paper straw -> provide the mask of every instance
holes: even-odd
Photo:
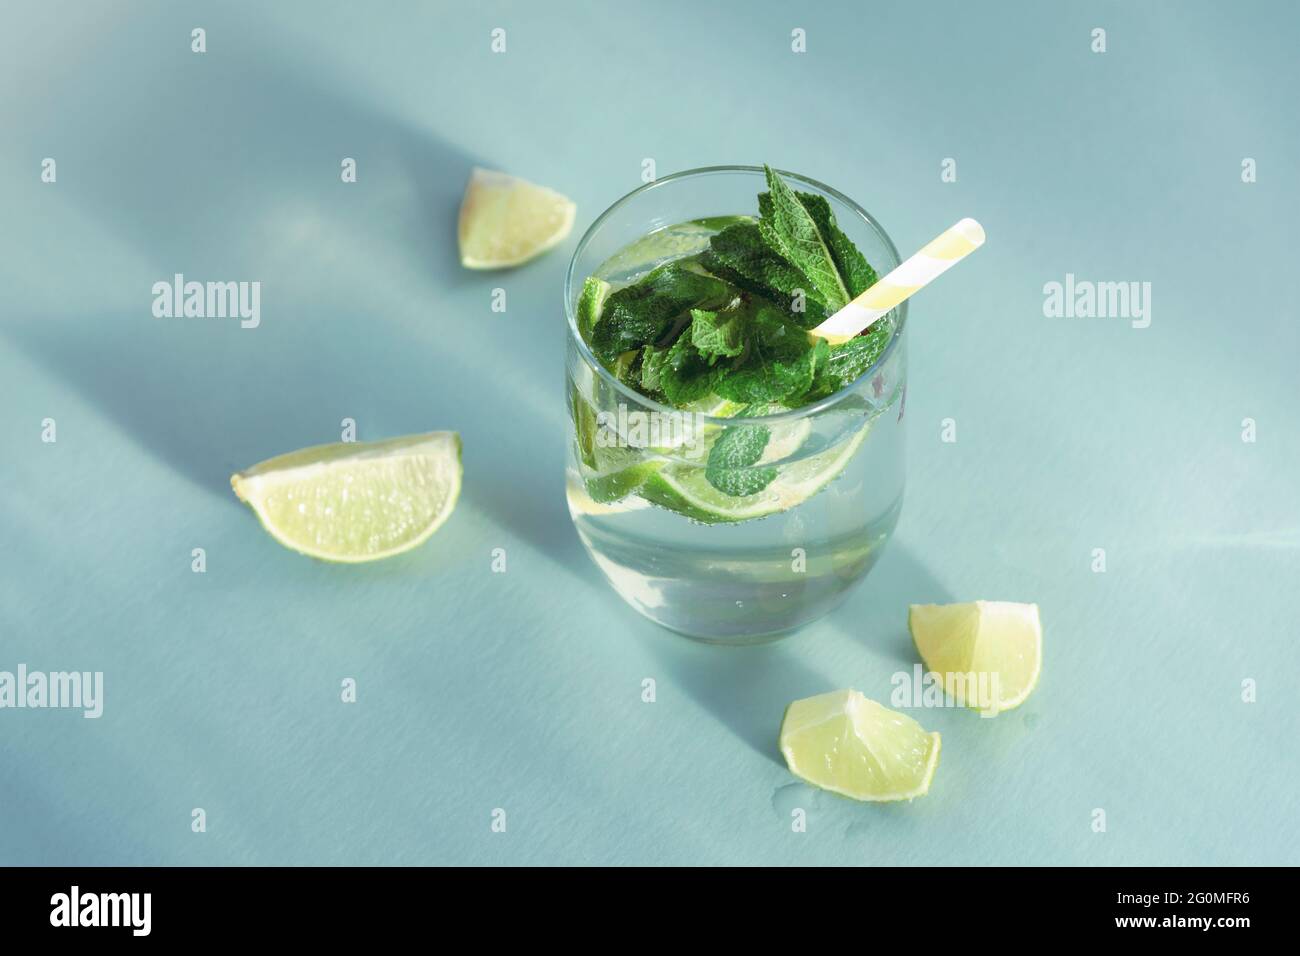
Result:
[[[832,345],[847,341],[868,328],[876,321],[982,245],[986,238],[981,225],[973,219],[965,218],[948,229],[818,326],[811,331],[810,335],[827,339]]]

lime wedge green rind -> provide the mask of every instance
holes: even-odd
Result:
[[[605,301],[611,290],[611,284],[594,276],[589,276],[585,281],[577,306],[577,322],[578,330],[585,340],[590,340],[591,334],[602,313]]]
[[[574,223],[576,208],[572,201],[555,191],[501,172],[476,168],[472,172],[462,202],[458,225],[458,238],[462,266],[471,269],[499,269],[520,265],[548,251],[568,236]]]
[[[792,774],[812,785],[859,801],[882,802],[913,799],[928,793],[939,761],[942,740],[937,732],[926,732],[913,718],[889,709],[849,688],[795,701],[785,711],[778,744]]]
[[[706,524],[733,523],[761,518],[790,509],[809,499],[841,473],[867,436],[870,426],[868,422],[853,436],[839,445],[804,459],[780,466],[781,471],[777,478],[759,493],[745,496],[729,496],[708,482],[703,467],[674,463],[666,465],[647,479],[640,492],[647,501]]]
[[[425,542],[450,516],[459,497],[462,481],[460,436],[452,432],[435,432],[368,443],[337,443],[307,448],[264,461],[230,478],[237,497],[251,506],[267,532],[281,545],[306,555],[331,562],[356,563],[376,560],[409,551]]]
[[[1041,670],[1042,628],[1038,605],[1011,602],[977,601],[942,605],[913,605],[909,607],[908,627],[917,650],[929,671],[939,676],[947,694],[960,703],[991,717],[1022,704],[1037,686]]]

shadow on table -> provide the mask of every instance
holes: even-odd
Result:
[[[885,552],[860,587],[850,594],[846,601],[828,616],[827,622],[845,636],[866,646],[871,653],[908,667],[919,661],[908,630],[908,604],[947,603],[954,599],[949,591],[911,550],[895,540],[887,546]]]
[[[638,622],[633,633],[693,700],[757,752],[784,767],[777,743],[784,708],[792,701],[850,685],[853,676],[823,673],[806,663],[815,641],[826,639],[828,629],[867,645],[869,654],[910,666],[916,659],[907,630],[906,615],[908,603],[942,602],[952,599],[927,568],[907,550],[896,546],[888,550],[860,588],[827,617],[778,642],[751,647],[712,646],[695,642],[645,621]]]
[[[678,687],[741,740],[763,756],[783,767],[777,743],[784,706],[793,700],[833,689],[824,678],[800,659],[800,644],[816,635],[799,633],[781,642],[751,647],[706,646],[645,621],[639,623],[634,633]]]
[[[121,43],[166,49],[166,37],[132,36],[91,52],[103,62],[80,64],[82,75],[112,75],[112,83],[53,94],[46,114],[52,130],[76,114],[80,140],[93,155],[75,186],[76,212],[100,223],[149,266],[149,276],[112,276],[85,262],[73,281],[93,283],[130,302],[139,283],[139,308],[91,315],[67,315],[53,289],[49,303],[0,329],[6,340],[47,367],[169,467],[235,506],[229,474],[264,458],[307,445],[339,440],[342,419],[355,419],[360,440],[435,429],[457,429],[465,440],[465,502],[570,569],[585,560],[571,527],[564,502],[564,406],[560,387],[563,337],[553,306],[564,265],[555,256],[506,274],[471,275],[458,264],[455,233],[456,210],[474,157],[436,136],[356,101],[341,83],[292,72],[270,45],[245,45],[237,66],[217,60],[171,71],[163,84],[150,57],[124,57]],[[151,284],[179,272],[194,280],[262,280],[263,323],[251,331],[230,320],[153,318]],[[448,296],[461,289],[484,303],[507,275],[512,283],[509,350],[484,348],[483,316],[447,306]],[[339,164],[345,155],[358,160],[358,183],[342,184]],[[165,31],[168,27],[139,19],[138,31]]]

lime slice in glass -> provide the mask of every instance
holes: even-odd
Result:
[[[353,563],[375,560],[409,551],[427,540],[451,514],[459,497],[462,475],[460,438],[455,432],[434,432],[367,443],[338,443],[307,448],[264,461],[232,477],[231,484],[237,496],[251,506],[266,529],[280,544],[307,555],[331,561]]]
[[[589,342],[591,334],[603,311],[604,303],[612,288],[610,283],[590,275],[586,280],[578,302],[576,319],[579,332]]]
[[[909,630],[926,667],[940,677],[946,692],[956,700],[991,716],[1022,704],[1035,687],[1041,670],[1042,634],[1038,605],[1007,602],[978,601],[969,603],[941,605],[912,605],[909,610]]]
[[[731,417],[747,406],[743,403],[736,402],[713,395],[710,395],[684,406],[679,410],[686,413],[722,418]]]
[[[573,405],[575,440],[579,469],[585,489],[584,496],[589,497],[594,504],[610,504],[620,501],[639,489],[647,477],[661,466],[662,462],[652,457],[649,451],[615,444],[619,437],[608,428],[598,424],[596,412],[584,398],[576,386],[570,386],[570,400]]]
[[[654,474],[663,464],[661,460],[647,457],[647,452],[640,449],[624,447],[603,447],[598,444],[594,447],[595,469],[582,469],[585,488],[588,494],[595,502],[603,504],[616,502],[639,490],[650,475]]]
[[[570,474],[566,481],[566,496],[571,516],[581,515],[595,517],[651,508],[651,505],[636,495],[631,495],[609,502],[598,502],[588,493],[586,484]]]
[[[620,282],[632,281],[668,261],[685,259],[708,248],[710,237],[732,224],[744,221],[754,221],[748,216],[725,216],[698,220],[663,227],[647,234],[621,249],[598,267],[597,274],[607,277],[614,277]]]
[[[550,249],[566,238],[573,226],[576,210],[575,203],[559,193],[504,173],[474,168],[463,198],[459,218],[459,245],[462,265],[471,269],[494,269],[519,265]]]
[[[762,465],[781,461],[795,454],[803,445],[812,431],[812,423],[808,417],[801,417],[785,423],[769,426],[769,439],[757,464]],[[788,409],[780,408],[772,414]]]
[[[779,475],[761,491],[751,495],[731,496],[717,489],[706,479],[704,467],[674,462],[665,466],[647,479],[640,492],[646,500],[706,524],[746,521],[786,511],[806,501],[837,477],[860,447],[871,427],[868,423],[850,438],[822,452],[788,464],[779,465]],[[808,432],[794,422],[788,435],[774,433],[772,441],[779,442],[778,452],[796,442],[801,445]],[[766,450],[764,460],[776,460]]]
[[[875,802],[909,800],[927,793],[938,762],[941,744],[938,732],[928,733],[910,717],[891,710],[851,689],[836,691],[793,702],[787,709],[780,729],[780,749],[792,774],[815,786],[858,800]]]

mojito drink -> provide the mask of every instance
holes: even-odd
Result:
[[[860,336],[834,345],[809,332],[896,264],[898,256],[883,231],[844,197],[810,181],[755,168],[724,168],[673,177],[626,197],[595,224],[576,253],[569,280],[568,400],[571,423],[567,484],[569,508],[582,542],[619,595],[647,617],[689,636],[726,643],[752,643],[776,637],[826,613],[871,569],[896,524],[903,495],[902,411],[905,382],[905,306],[879,320]],[[680,215],[696,202],[699,216]]]

